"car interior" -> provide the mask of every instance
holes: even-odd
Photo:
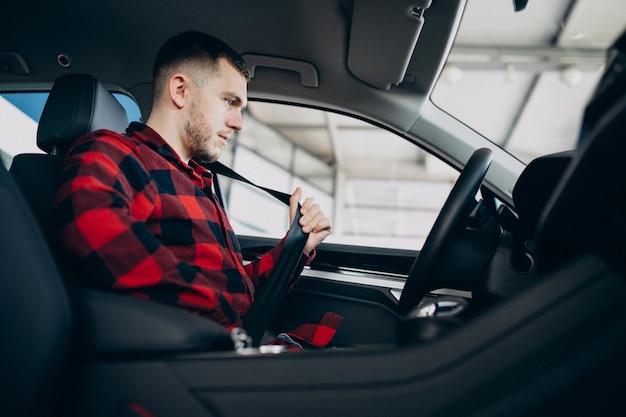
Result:
[[[55,239],[49,232],[49,210],[65,153],[75,140],[98,129],[125,130],[128,116],[93,66],[34,71],[30,83],[53,82],[37,129],[37,145],[43,153],[16,155],[7,169],[0,169],[1,216],[0,259],[0,307],[3,339],[0,411],[11,416],[117,416],[132,417],[269,415],[288,412],[300,415],[470,415],[590,415],[626,412],[621,396],[625,385],[618,379],[626,370],[626,317],[622,311],[626,296],[626,167],[621,160],[626,153],[626,34],[617,39],[598,86],[586,106],[577,149],[534,158],[517,177],[509,198],[495,185],[504,169],[497,148],[457,149],[448,162],[461,171],[420,251],[356,248],[346,245],[320,245],[315,261],[289,293],[281,286],[268,288],[245,327],[254,328],[254,346],[241,347],[225,327],[177,308],[85,286],[58,254]],[[311,63],[255,52],[251,41],[244,56],[255,74],[249,90],[251,99],[284,101],[297,96],[300,104],[325,105],[331,109],[369,116],[368,99],[377,101],[377,123],[402,128],[407,136],[429,124],[414,115],[423,110],[448,53],[466,1],[399,1],[383,12],[373,0],[329,1],[321,5],[332,32],[337,26],[352,34],[348,45],[331,42],[319,54],[339,54],[343,59]],[[330,347],[291,354],[261,349],[259,340],[296,326],[313,313],[328,311],[345,317]],[[386,288],[359,282],[318,279],[328,272],[369,270],[402,277],[399,298]],[[240,236],[245,258],[252,259],[272,247],[276,240],[251,236]],[[145,80],[146,67],[130,64],[109,71],[109,79]],[[128,86],[145,114],[149,114],[151,91],[147,81]],[[281,255],[277,276],[290,276],[304,244]],[[246,25],[256,9],[260,20],[273,12],[285,14],[293,10],[286,1],[275,3],[285,10],[273,11],[254,4],[239,24]],[[151,62],[150,47],[128,60]],[[410,20],[398,19],[394,6],[409,10]],[[387,36],[372,30],[373,25],[392,28]],[[302,2],[300,14],[315,6]],[[332,83],[324,83],[323,74],[333,74]],[[369,65],[375,59],[389,65]],[[437,145],[422,143],[433,152]]]

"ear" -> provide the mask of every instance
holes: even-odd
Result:
[[[170,79],[168,84],[168,88],[169,96],[172,101],[176,107],[180,109],[184,107],[186,102],[189,100],[190,89],[191,85],[190,80],[185,74],[179,73],[175,73]]]

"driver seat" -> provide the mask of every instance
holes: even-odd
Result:
[[[23,416],[50,416],[55,414],[69,361],[70,332],[72,319],[69,299],[50,251],[30,210],[20,191],[3,165],[0,169],[0,226],[3,232],[0,237],[0,313],[2,320],[0,325],[2,370],[0,374],[0,383],[3,393],[2,409],[4,415],[16,417]]]
[[[45,233],[49,234],[49,213],[56,187],[56,182],[63,166],[63,159],[67,151],[76,139],[88,133],[104,128],[115,131],[124,131],[128,122],[125,110],[97,78],[88,74],[71,74],[58,78],[55,82],[43,110],[37,132],[37,146],[47,154],[25,154],[15,155],[10,170]]]
[[[0,222],[3,232],[0,239],[0,312],[4,318],[0,329],[5,341],[2,345],[3,370],[0,379],[6,398],[2,405],[9,416],[34,416],[55,415],[69,365],[71,332],[73,318],[69,296],[54,258],[41,230],[47,235],[49,210],[56,187],[56,179],[63,166],[63,155],[73,140],[84,134],[101,127],[124,128],[126,123],[125,111],[96,78],[86,74],[75,74],[59,78],[54,84],[41,117],[37,134],[37,145],[48,154],[19,154],[14,159],[9,174],[3,165],[0,170],[0,195],[3,202],[0,214]]]
[[[62,168],[64,153],[77,138],[98,128],[125,129],[127,116],[117,101],[94,76],[83,74],[73,74],[57,79],[44,108],[38,131],[38,146],[49,154],[24,154],[15,156],[9,175],[4,166],[0,167],[0,226],[4,232],[0,235],[0,312],[3,318],[0,329],[4,341],[1,348],[2,368],[0,380],[4,395],[3,414],[14,416],[57,416],[64,407],[62,393],[81,388],[80,374],[70,375],[70,369],[80,370],[80,363],[97,362],[99,358],[126,357],[139,355],[168,356],[197,351],[233,350],[233,343],[228,331],[220,325],[177,308],[113,293],[67,285],[61,274],[63,265],[57,262],[45,238],[49,221],[48,214],[56,187],[56,179]]]

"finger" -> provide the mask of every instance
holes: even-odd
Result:
[[[305,199],[305,200],[302,204],[302,205],[301,213],[304,215],[311,211],[311,210],[315,204],[315,199],[311,197],[309,197]]]
[[[301,213],[304,215],[310,215],[315,212],[319,211],[320,207],[318,203],[317,205],[314,198],[307,198],[302,204]]]
[[[317,217],[319,213],[322,213],[319,204],[314,204],[314,199],[308,197],[303,204],[301,210],[302,216],[300,220],[300,226],[304,226],[308,224],[315,219],[316,215]]]
[[[311,217],[307,216],[307,218],[303,225],[301,223],[304,233],[318,233],[326,231],[330,234],[330,231],[332,227],[330,219],[326,217],[323,211],[317,210],[315,214],[311,214]]]
[[[327,237],[332,233],[332,228],[330,220],[331,219],[325,218],[318,224],[320,231],[318,232],[314,232],[310,233],[306,244],[303,252],[308,256],[311,252],[314,249]]]
[[[319,221],[318,220],[312,230],[313,233],[318,233],[324,235],[324,237],[332,233],[332,226],[331,222],[329,218],[322,215],[322,216]]]

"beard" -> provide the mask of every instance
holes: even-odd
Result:
[[[208,163],[216,161],[220,155],[220,148],[210,148],[211,140],[213,136],[213,131],[204,121],[202,115],[198,110],[195,102],[193,102],[190,110],[190,114],[185,124],[185,132],[187,137],[189,153],[192,158],[199,162]]]

